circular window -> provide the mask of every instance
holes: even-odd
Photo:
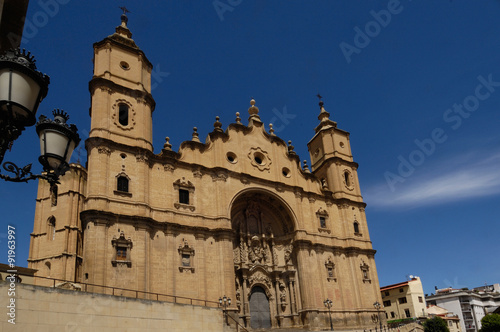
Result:
[[[120,63],[120,67],[125,70],[129,70],[130,68],[129,64],[126,62],[125,61],[121,61]]]
[[[265,165],[265,157],[262,153],[258,152],[257,151],[254,155],[254,159],[257,164],[260,165]]]
[[[343,142],[339,142],[341,143],[339,144],[341,148],[344,148],[344,143]]]
[[[283,166],[282,172],[283,176],[284,176],[288,178],[291,176],[290,171],[288,168],[284,167]]]
[[[120,157],[123,159],[127,158],[126,157],[126,154],[122,153],[121,155],[120,153]]]
[[[236,163],[237,161],[237,156],[232,152],[228,152],[226,155],[227,160],[231,163]]]

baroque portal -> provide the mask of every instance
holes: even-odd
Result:
[[[298,321],[296,260],[293,254],[293,233],[294,225],[288,209],[277,198],[266,193],[254,192],[242,195],[235,201],[232,211],[232,227],[236,234],[233,244],[233,249],[237,295],[237,305],[240,319],[248,326],[256,328],[291,326]]]

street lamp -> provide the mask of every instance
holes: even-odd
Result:
[[[227,315],[227,306],[230,305],[231,305],[231,299],[227,297],[225,295],[221,298],[219,298],[219,305],[223,306],[223,313],[226,319],[226,324],[228,324]]]
[[[380,311],[379,311],[381,307],[381,304],[377,301],[373,304],[376,309],[377,309],[377,313],[379,321],[380,327],[380,331],[382,331],[382,322],[380,318]]]
[[[36,121],[36,113],[40,103],[47,95],[50,80],[48,76],[36,70],[35,59],[29,52],[17,50],[10,50],[0,56],[0,163],[2,163],[6,152],[26,127],[33,126]],[[31,170],[31,164],[21,168],[11,162],[5,162],[2,167],[7,171],[15,174],[15,178],[0,173],[0,178],[14,182],[26,182],[32,179],[40,178],[45,179],[52,184],[58,183],[59,176],[63,175],[69,168],[69,162],[73,151],[80,141],[76,126],[65,124],[69,117],[64,111],[54,110],[54,120],[50,120],[42,115],[35,127],[40,138],[41,154],[39,160],[42,165],[46,175],[32,175]]]
[[[333,304],[333,302],[329,299],[327,298],[324,302],[325,307],[327,307],[329,312],[330,327],[333,332],[333,327],[331,315],[331,308]]]

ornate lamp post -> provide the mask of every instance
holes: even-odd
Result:
[[[2,163],[6,151],[11,148],[14,142],[22,133],[25,128],[34,125],[36,121],[36,112],[40,103],[47,94],[50,80],[48,76],[37,71],[34,58],[29,52],[17,50],[10,50],[0,56],[0,163]],[[54,110],[54,120],[49,120],[45,116],[41,116],[36,126],[37,132],[40,138],[41,153],[42,155],[39,159],[47,175],[32,175],[31,170],[31,164],[21,168],[11,162],[5,162],[2,167],[7,171],[15,174],[15,178],[0,173],[0,178],[14,182],[26,182],[33,179],[40,178],[45,179],[52,184],[58,183],[59,176],[63,175],[69,168],[69,160],[74,149],[80,142],[76,126],[65,124],[69,117],[64,111]]]
[[[380,331],[382,331],[382,323],[380,317],[380,311],[379,311],[381,307],[381,304],[378,301],[374,302],[373,306],[377,309],[377,313],[379,321],[380,327]]]
[[[324,302],[325,307],[327,307],[329,312],[329,315],[330,327],[333,332],[333,327],[331,315],[331,308],[333,304],[333,302],[329,299],[327,298]]]
[[[226,319],[226,324],[228,324],[227,315],[227,306],[230,305],[231,305],[231,299],[227,297],[225,295],[221,298],[219,298],[219,305],[223,306],[223,313]]]

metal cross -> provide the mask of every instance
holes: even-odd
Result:
[[[124,5],[123,7],[119,7],[123,12],[124,15],[126,15],[126,13],[130,13],[130,12]]]

